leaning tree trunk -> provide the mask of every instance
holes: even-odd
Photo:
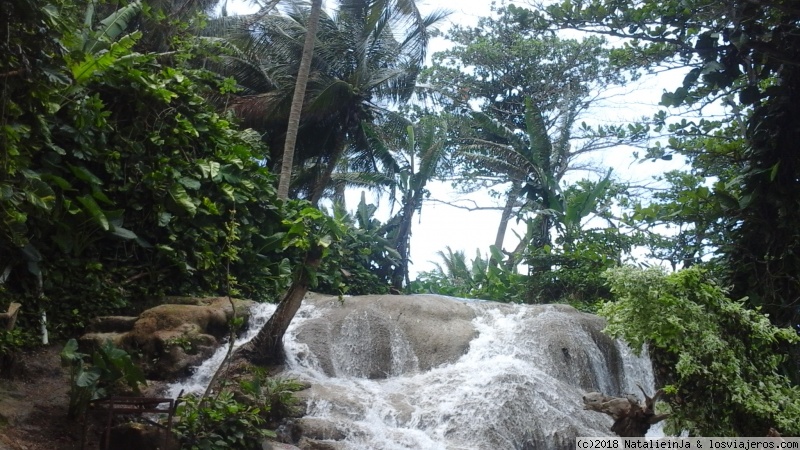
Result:
[[[300,268],[299,274],[287,292],[270,319],[253,339],[239,350],[238,354],[252,363],[261,366],[282,364],[285,360],[285,356],[283,344],[283,338],[289,325],[302,304],[303,299],[310,287],[310,271],[318,268],[322,258],[322,248],[316,246],[309,251],[305,259],[304,267]]]
[[[287,199],[291,181],[296,140],[299,129],[299,124],[314,50],[317,28],[321,11],[321,0],[312,0],[312,4],[308,22],[302,55],[291,106],[281,165],[281,171],[277,195],[281,199]]]
[[[655,404],[664,391],[659,390],[651,397],[647,396],[643,389],[639,386],[645,398],[645,402],[641,404],[634,395],[629,395],[624,398],[616,397],[609,397],[597,392],[591,392],[583,397],[584,409],[601,412],[611,416],[615,420],[610,430],[621,437],[644,437],[651,425],[666,419],[669,414],[655,414]]]
[[[513,213],[514,207],[517,202],[517,195],[519,191],[519,186],[515,181],[509,191],[507,201],[502,211],[501,218],[496,235],[494,245],[498,250],[502,251],[505,238],[509,222]],[[493,266],[497,266],[501,261],[496,261],[493,256],[490,261]]]
[[[409,254],[409,243],[414,212],[418,206],[417,204],[421,202],[421,196],[415,191],[408,202],[404,204],[396,237],[395,248],[400,257],[400,264],[394,270],[392,276],[392,287],[398,291],[402,291],[405,280],[408,278]]]

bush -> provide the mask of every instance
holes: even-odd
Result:
[[[261,409],[236,400],[232,392],[228,390],[224,390],[214,397],[201,398],[193,396],[187,396],[183,398],[183,403],[179,406],[176,414],[180,419],[173,428],[181,440],[181,449],[202,450],[240,449],[245,450],[260,450],[263,438],[276,436],[273,432],[262,428],[265,422]]]
[[[74,339],[70,339],[65,346],[61,353],[62,366],[68,369],[70,381],[68,416],[74,418],[83,414],[86,410],[90,401],[108,396],[119,391],[124,385],[139,394],[139,384],[146,384],[144,373],[132,360],[131,356],[125,351],[116,347],[109,339],[91,354],[91,362],[87,363],[84,359],[89,355],[78,352],[78,342]]]
[[[672,413],[669,423],[673,431],[688,430],[690,434],[704,436],[765,436],[771,426],[786,435],[800,435],[800,388],[779,372],[785,356],[777,351],[781,344],[800,341],[794,329],[773,327],[765,315],[756,310],[746,309],[743,301],[733,301],[726,296],[726,291],[717,285],[701,267],[694,267],[667,275],[659,268],[640,269],[627,267],[608,270],[605,275],[616,300],[603,304],[598,313],[608,320],[607,333],[626,340],[635,350],[647,345],[658,369],[663,371],[664,388]]]

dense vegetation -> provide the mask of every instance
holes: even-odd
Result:
[[[453,26],[445,35],[454,44],[424,67],[427,45],[446,13],[422,14],[412,0],[340,0],[322,11],[294,1],[270,3],[253,15],[206,17],[212,2],[110,4],[59,0],[10,0],[0,4],[3,20],[0,67],[0,305],[19,300],[24,306],[17,332],[3,332],[0,350],[5,355],[33,342],[44,312],[52,334],[61,339],[75,335],[96,315],[140,310],[167,295],[235,295],[266,301],[294,298],[308,288],[334,293],[430,292],[511,302],[566,302],[608,317],[611,332],[638,346],[647,342],[663,371],[675,426],[704,434],[762,435],[770,427],[797,435],[800,309],[799,160],[791,148],[800,140],[800,49],[797,7],[791,2],[644,1],[623,5],[612,0],[568,1],[545,8],[501,7],[473,26]],[[442,265],[412,280],[409,272],[412,219],[422,209],[433,180],[451,180],[464,191],[490,190],[502,203],[495,245],[468,262],[462,250],[442,249]],[[664,68],[684,68],[685,81],[660,99],[665,110],[636,122],[597,126],[590,119],[603,92]],[[688,170],[664,173],[658,191],[639,190],[620,182],[612,171],[590,166],[596,175],[573,183],[567,174],[585,168],[585,154],[635,144],[642,162],[685,158]],[[347,187],[381,190],[400,208],[382,223],[364,197],[352,212],[344,202]],[[635,247],[671,267],[674,274],[628,268]],[[509,222],[515,219],[527,226],[514,249],[503,248]],[[698,119],[677,107],[724,110],[720,117]],[[289,198],[278,195],[276,174],[286,161]],[[559,37],[563,27],[585,31],[581,39]],[[314,51],[303,44],[315,27],[318,31]],[[309,62],[308,81],[298,65],[304,52]],[[296,85],[307,85],[302,103],[295,97]],[[277,327],[289,325],[297,300]],[[300,122],[289,120],[294,98]],[[718,403],[704,401],[711,391]]]

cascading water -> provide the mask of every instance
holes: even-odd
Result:
[[[170,398],[175,398],[183,392],[184,394],[197,393],[202,393],[206,388],[211,379],[223,361],[228,351],[228,345],[225,343],[219,347],[215,353],[195,369],[191,377],[172,384],[166,390],[165,395]],[[276,309],[276,305],[263,303],[261,304],[255,304],[251,309],[248,324],[248,329],[234,341],[234,348],[237,348],[253,339],[269,318]]]
[[[306,421],[316,421],[346,437],[339,447],[362,450],[441,449],[573,449],[576,436],[609,436],[611,421],[606,415],[582,409],[582,395],[590,390],[612,395],[638,392],[637,383],[653,394],[653,376],[648,356],[637,357],[624,345],[602,334],[602,319],[562,305],[527,306],[465,301],[438,296],[367,296],[339,299],[314,295],[306,299],[288,331],[285,341],[289,365],[287,376],[310,382],[312,387],[303,393],[307,402]],[[171,396],[184,389],[188,392],[201,391],[227,351],[224,347],[186,382],[171,387]],[[253,311],[251,330],[236,343],[240,345],[252,338],[274,310],[274,305],[264,305]]]
[[[626,346],[600,333],[605,323],[599,318],[562,305],[525,306],[463,301],[436,296],[392,297],[350,297],[341,304],[331,299],[307,300],[300,318],[289,331],[287,343],[291,376],[308,381],[314,386],[307,394],[307,417],[325,421],[345,435],[346,449],[551,449],[574,448],[575,436],[609,436],[611,421],[606,415],[583,410],[582,395],[590,390],[612,395],[638,392],[637,382],[653,394],[653,375],[648,356],[635,357]],[[451,332],[455,340],[464,339],[465,347],[454,358],[441,350]],[[455,308],[452,312],[433,311],[439,315],[432,324],[425,320],[428,306]],[[465,338],[456,316],[472,329]]]

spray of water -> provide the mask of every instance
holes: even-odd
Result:
[[[308,324],[327,320],[331,312],[318,304],[305,302],[287,333],[285,342],[288,359],[289,376],[310,382],[313,386],[307,394],[307,416],[328,422],[348,436],[344,443],[347,448],[369,450],[552,449],[573,448],[576,436],[609,436],[611,420],[605,415],[583,409],[582,394],[596,389],[610,395],[638,392],[637,382],[653,393],[653,375],[648,355],[635,356],[624,344],[610,340],[601,333],[602,320],[559,306],[527,306],[468,302],[475,314],[471,324],[477,332],[466,353],[455,361],[443,363],[428,370],[422,370],[407,329],[385,327],[393,322],[377,316],[375,311],[355,311],[339,324],[324,324],[325,335],[314,338],[328,342],[329,354],[322,354],[318,343],[300,340],[302,328]],[[203,389],[224,356],[224,348],[194,372],[189,380],[171,387],[174,396],[180,391],[195,392]],[[253,312],[251,330],[235,344],[240,345],[252,338],[274,310],[274,305],[259,305]],[[391,360],[387,370],[376,379],[374,365],[369,361],[380,354]],[[332,361],[332,369],[323,369],[322,360]],[[441,298],[429,301],[458,301]]]

